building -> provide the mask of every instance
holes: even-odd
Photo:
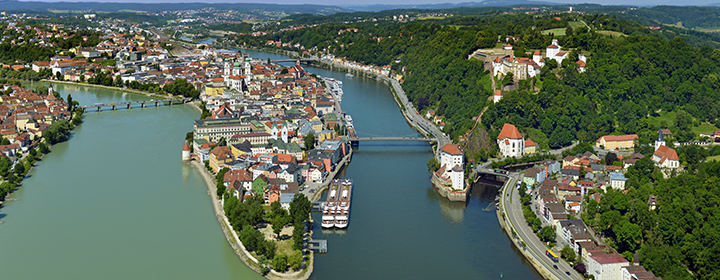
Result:
[[[625,188],[625,183],[628,179],[625,177],[623,173],[619,172],[609,172],[610,178],[610,184],[612,188],[620,190],[624,190]]]
[[[664,168],[670,168],[674,169],[680,167],[679,162],[679,158],[675,150],[671,148],[661,145],[654,153],[652,159],[656,166]]]
[[[229,147],[222,147],[218,146],[213,149],[209,152],[209,164],[212,170],[216,173],[220,170],[222,165],[225,163],[233,160],[233,157]]]
[[[661,278],[655,276],[652,272],[648,271],[642,266],[626,266],[621,268],[622,280],[661,280]]]
[[[537,144],[531,140],[530,139],[526,139],[524,145],[525,149],[524,153],[525,155],[532,154],[536,153],[537,149]]]
[[[620,255],[616,253],[611,254],[603,254],[593,255],[589,257],[587,271],[589,275],[593,275],[596,280],[622,280],[622,267],[629,266],[629,262]]]
[[[496,103],[500,101],[502,99],[503,95],[501,90],[497,90],[494,92],[493,101],[495,103]]]
[[[579,252],[580,248],[577,242],[589,242],[593,241],[591,236],[583,221],[578,219],[574,219],[572,220],[560,221],[556,229],[557,235],[561,237],[564,242],[572,248],[574,252]]]
[[[458,165],[462,168],[463,166],[464,151],[459,145],[455,144],[447,144],[440,148],[440,166],[446,166],[447,169],[451,169]]]
[[[182,150],[182,159],[183,161],[187,161],[191,159],[191,150],[187,142],[188,141],[185,141],[184,146]]]
[[[525,142],[523,137],[514,125],[507,123],[505,123],[500,133],[497,138],[497,143],[499,147],[501,157],[521,157],[524,153],[524,144]]]
[[[596,142],[596,146],[611,150],[614,149],[629,149],[634,147],[634,141],[638,138],[637,134],[631,134],[627,135],[606,135],[599,138]]]
[[[223,118],[219,119],[200,119],[194,121],[193,139],[203,139],[212,142],[218,142],[222,137],[229,141],[232,136],[238,134],[242,134],[249,133],[251,129],[250,124],[244,123],[239,119],[227,119]]]

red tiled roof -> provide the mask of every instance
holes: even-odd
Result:
[[[503,95],[501,90],[496,90],[494,94],[496,96],[501,96]]]
[[[600,137],[597,141],[597,142],[601,142],[599,141],[604,138],[606,142],[619,141],[626,141],[638,139],[638,138],[637,134],[631,134],[627,135],[607,135]]]
[[[442,151],[452,155],[462,155],[463,153],[462,149],[459,145],[453,144],[445,144],[441,149]]]
[[[521,135],[515,126],[511,124],[507,123],[505,123],[500,133],[497,138],[498,139],[500,140],[508,138],[511,139],[521,139],[522,137]]]
[[[629,262],[620,255],[616,253],[612,253],[614,254],[594,255],[590,257],[602,265],[607,264],[623,263],[624,261],[625,263]]]
[[[524,146],[527,147],[531,146],[535,146],[535,144],[532,140],[528,139],[526,139],[525,142]]]
[[[662,163],[667,159],[678,161],[679,161],[679,158],[675,150],[670,148],[663,145],[661,145],[654,153],[654,155],[659,157],[662,159],[658,162]]]

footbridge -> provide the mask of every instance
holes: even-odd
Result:
[[[81,108],[86,111],[93,110],[93,109],[99,112],[101,112],[104,108],[112,110],[116,110],[119,108],[129,109],[136,108],[144,108],[148,106],[159,107],[157,106],[166,105],[183,104],[191,101],[193,98],[172,98],[174,99],[154,100],[138,101],[130,102],[112,103],[108,104],[100,103],[92,105],[82,106]]]

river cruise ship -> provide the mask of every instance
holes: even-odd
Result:
[[[335,227],[340,228],[345,228],[348,226],[349,222],[351,199],[353,184],[352,180],[346,179],[341,180],[336,180],[332,183],[337,183],[339,186],[339,190],[340,194],[337,206],[336,214],[335,219]]]
[[[338,199],[338,195],[339,185],[335,184],[335,181],[333,181],[330,186],[326,201],[323,207],[322,224],[322,228],[331,228],[335,226],[335,218],[337,207]]]

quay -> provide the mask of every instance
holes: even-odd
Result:
[[[150,104],[156,107],[167,104],[167,105],[182,104],[189,102],[193,99],[189,98],[172,98],[174,99],[154,100],[140,101],[128,102],[105,104],[97,104],[84,106],[80,107],[87,112],[89,109],[96,108],[97,112],[101,112],[103,107],[110,107],[112,111],[118,108],[132,109],[134,105],[140,105],[139,109],[140,108],[144,108],[148,106],[145,104]]]
[[[326,253],[327,251],[327,240],[311,240],[307,241],[308,245],[308,249],[313,250],[311,251],[322,253]]]

